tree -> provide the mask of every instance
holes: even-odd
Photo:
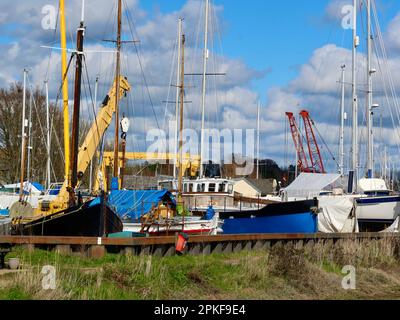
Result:
[[[23,89],[20,83],[11,84],[8,89],[0,89],[0,180],[6,183],[14,183],[20,181],[21,151],[22,102],[23,96]],[[31,169],[30,176],[32,181],[44,183],[46,176],[46,163],[47,157],[46,134],[46,102],[45,97],[37,88],[32,95],[32,125],[30,141],[31,141]],[[52,123],[52,151],[51,155],[52,169],[52,181],[64,181],[64,160],[61,149],[63,138],[63,118],[60,109],[51,104],[50,112]],[[27,89],[27,103],[26,118],[28,118],[31,93]]]

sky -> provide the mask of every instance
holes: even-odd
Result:
[[[210,55],[208,72],[226,73],[226,77],[209,77],[207,90],[206,127],[222,129],[256,129],[257,103],[261,100],[261,157],[275,159],[281,166],[294,160],[294,148],[287,129],[285,111],[297,113],[303,109],[309,110],[325,143],[320,140],[329,171],[336,171],[339,125],[340,87],[338,83],[341,65],[347,64],[346,82],[351,82],[351,30],[342,28],[342,8],[353,1],[347,0],[290,1],[254,0],[243,1],[213,0],[210,21]],[[139,40],[138,53],[132,44],[124,45],[122,67],[133,88],[125,104],[127,116],[131,118],[132,128],[128,142],[131,151],[144,151],[148,145],[146,134],[150,129],[165,128],[174,115],[174,105],[163,102],[175,99],[174,84],[176,64],[177,20],[181,17],[185,18],[184,27],[187,38],[187,72],[197,73],[202,71],[202,34],[204,26],[204,0],[124,0],[124,40]],[[29,68],[32,85],[42,87],[44,79],[49,78],[51,97],[56,98],[60,80],[60,51],[41,48],[45,45],[59,47],[58,37],[53,30],[44,30],[41,25],[45,14],[41,10],[47,5],[59,6],[57,0],[15,0],[0,2],[0,48],[4,54],[0,64],[0,86],[4,87],[15,81],[21,81],[23,68]],[[374,23],[375,49],[373,65],[378,71],[374,79],[375,99],[382,107],[377,111],[375,120],[376,164],[377,168],[381,165],[383,145],[387,147],[393,161],[400,150],[400,109],[394,96],[385,94],[392,86],[396,95],[400,86],[400,2],[395,0],[375,0],[381,33],[380,38]],[[114,62],[111,45],[101,40],[115,38],[115,4],[108,0],[86,0],[86,57],[91,91],[96,76],[100,77],[99,96],[105,95],[110,86],[114,68]],[[360,102],[360,166],[365,165],[365,89],[365,7],[360,6],[358,26],[361,42],[357,62]],[[189,77],[186,95],[191,102],[187,107],[187,127],[200,129],[201,78]],[[67,16],[69,47],[74,47],[74,32],[79,20],[81,0],[67,1]],[[350,160],[349,146],[351,142],[349,119],[346,129],[346,165]],[[351,113],[350,88],[346,87],[346,112]],[[92,118],[91,107],[87,93],[85,109],[87,117]],[[381,42],[385,47],[388,59],[382,59]]]

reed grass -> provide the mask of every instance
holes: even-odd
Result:
[[[188,299],[358,299],[400,299],[400,240],[394,236],[380,240],[364,241],[348,240],[302,244],[298,243],[283,245],[276,244],[270,250],[242,252],[237,254],[200,256],[194,257],[188,256],[160,258],[147,256],[131,256],[109,255],[99,260],[94,260],[73,256],[63,256],[54,252],[40,251],[29,253],[21,249],[16,250],[9,256],[21,258],[23,271],[11,274],[0,275],[0,299],[49,299],[53,300],[78,299],[83,300],[100,299],[104,300],[113,299],[154,300],[167,299],[177,300]],[[357,290],[345,291],[341,286],[343,277],[342,270],[345,265],[353,265],[357,271]],[[41,270],[44,265],[50,265],[56,268],[57,285],[55,290],[43,290],[41,285],[43,277]]]

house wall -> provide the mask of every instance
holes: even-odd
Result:
[[[253,198],[257,198],[262,195],[260,194],[248,183],[244,180],[239,180],[234,186],[234,192],[237,193],[241,194],[244,197]]]

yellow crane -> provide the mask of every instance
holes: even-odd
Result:
[[[105,99],[102,106],[83,143],[79,150],[78,157],[78,170],[79,184],[83,176],[87,170],[98,148],[102,138],[112,122],[115,111],[116,103],[116,87],[115,80],[113,85]],[[68,181],[66,180],[59,194],[55,200],[51,202],[43,201],[35,213],[36,216],[41,215],[46,215],[54,213],[67,208],[69,203]],[[120,77],[119,93],[118,98],[120,99],[124,97],[131,89],[127,79],[123,77]]]
[[[157,153],[135,152],[128,152],[124,154],[121,151],[119,154],[120,168],[125,166],[125,161],[149,161],[147,162],[173,161],[176,159],[176,155],[172,153]],[[114,152],[104,152],[102,161],[100,165],[99,171],[101,172],[101,178],[97,175],[96,180],[94,187],[95,192],[101,189],[100,186],[101,184],[106,191],[107,189],[107,179],[105,179],[109,168],[113,167],[114,163]],[[200,156],[196,155],[184,154],[182,163],[184,172],[190,169],[190,177],[196,177],[200,167]],[[175,165],[179,168],[179,163]]]

